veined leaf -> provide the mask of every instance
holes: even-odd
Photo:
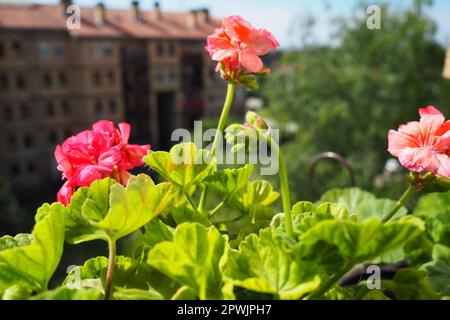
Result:
[[[80,188],[74,195],[70,204],[66,209],[66,228],[67,232],[66,239],[69,243],[79,243],[96,239],[109,240],[116,240],[137,230],[163,211],[170,203],[171,195],[168,191],[170,186],[166,183],[155,185],[149,176],[142,174],[131,177],[126,187],[119,184],[108,178],[96,181],[88,188]]]
[[[101,256],[87,260],[82,266],[77,266],[70,271],[63,284],[70,289],[78,288],[86,288],[93,287],[99,289],[98,287],[105,287],[106,276],[108,263],[108,258]],[[138,262],[123,256],[116,256],[114,276],[112,285],[113,289],[125,286],[132,276],[137,272]]]
[[[114,299],[117,300],[163,300],[164,298],[160,293],[152,289],[145,290],[139,289],[119,289],[121,290],[117,290],[114,294]]]
[[[204,180],[204,184],[208,187],[221,193],[229,197],[233,196],[237,192],[249,183],[249,179],[253,171],[253,165],[247,164],[241,168],[233,169],[226,169],[222,171],[218,171],[209,176]]]
[[[194,143],[183,143],[173,146],[170,152],[160,151],[149,151],[148,155],[144,158],[144,162],[164,177],[164,179],[181,188],[186,192],[194,185],[198,184],[216,169],[216,161],[206,149],[197,149]]]
[[[236,196],[233,202],[238,209],[243,212],[249,212],[255,207],[259,205],[265,206],[269,206],[279,198],[279,192],[273,191],[273,187],[268,181],[262,180],[256,180],[249,183],[247,183],[247,187],[242,189]]]
[[[255,292],[273,294],[282,299],[298,299],[318,288],[320,284],[319,269],[309,262],[301,261],[296,253],[287,250],[283,241],[273,229],[265,229],[258,234],[260,235],[253,234],[247,237],[240,245],[238,250],[230,250],[229,257],[224,269],[224,274],[235,285]]]
[[[45,204],[39,208],[36,217],[36,224],[32,233],[32,238],[27,236],[16,238],[13,243],[18,246],[16,247],[9,245],[2,247],[4,248],[0,253],[0,294],[10,286],[15,285],[26,287],[39,292],[47,289],[47,285],[55,270],[59,263],[63,251],[64,237],[64,208],[61,204],[55,203],[51,205]]]
[[[320,203],[327,202],[336,202],[343,205],[352,213],[358,215],[360,221],[363,221],[373,217],[380,219],[380,220],[388,214],[392,208],[396,205],[395,201],[388,199],[379,199],[369,192],[356,188],[347,188],[345,189],[333,189],[323,194],[319,201]],[[407,214],[407,209],[403,206],[395,215],[393,219],[397,219]]]
[[[0,238],[0,251],[7,249],[14,248],[22,247],[31,244],[31,243],[33,239],[33,235],[31,234],[17,234],[17,235],[13,237],[8,235],[1,237]]]
[[[445,193],[433,193],[422,196],[419,201],[417,207],[414,211],[414,215],[426,220],[427,229],[427,233],[431,236],[434,241],[450,247],[450,191]]]
[[[211,227],[207,228],[201,224],[193,223],[185,223],[180,225],[176,228],[173,240],[159,243],[148,253],[147,263],[169,277],[176,280],[181,284],[189,287],[196,291],[197,295],[200,299],[217,299],[221,298],[221,289],[223,286],[222,276],[219,266],[223,257],[226,256],[227,248],[227,241],[225,237],[221,235],[215,227]]]
[[[300,242],[298,246],[299,252],[305,259],[315,261],[326,267],[332,273],[336,272],[336,266],[345,266],[350,267],[358,263],[370,261],[378,257],[402,246],[409,240],[421,234],[424,230],[423,223],[418,219],[412,218],[409,219],[405,218],[399,221],[392,221],[384,224],[373,218],[361,223],[347,220],[327,220],[320,222],[300,236]]]
[[[420,268],[428,272],[427,279],[432,285],[436,292],[438,292],[442,296],[450,296],[450,264],[446,261],[442,259],[438,259],[431,262],[427,263]]]
[[[343,205],[336,203],[324,203],[317,206],[310,202],[306,201],[302,201],[295,204],[292,209],[294,224],[294,231],[299,235],[310,229],[318,223],[325,220],[346,219],[356,221],[358,216],[354,215],[351,215]],[[279,228],[284,231],[284,220],[282,220]]]
[[[76,289],[70,289],[63,287],[59,287],[59,288],[49,291],[44,292],[38,295],[31,298],[31,300],[99,300],[103,299],[103,293],[97,290],[90,288],[86,288],[78,290]]]
[[[413,268],[407,268],[405,269],[399,269],[392,280],[382,280],[381,284],[382,290],[392,290],[395,294],[397,299],[402,300],[435,300],[440,298],[433,289],[432,285],[426,280],[427,273]]]

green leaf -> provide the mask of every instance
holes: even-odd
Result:
[[[32,233],[32,241],[29,242],[30,238],[23,241],[26,236],[15,239],[15,244],[20,243],[21,246],[13,247],[6,246],[0,253],[0,294],[7,288],[13,285],[17,285],[29,288],[38,292],[46,290],[48,283],[59,263],[63,251],[64,237],[64,207],[58,203],[51,204],[53,205],[45,204],[39,208],[36,217],[36,224]],[[18,241],[19,238],[23,240]]]
[[[160,293],[152,289],[145,290],[139,289],[120,289],[115,292],[113,296],[115,300],[163,300],[164,298]]]
[[[160,151],[149,151],[148,155],[144,157],[144,162],[149,166],[154,169],[168,181],[187,192],[191,187],[198,184],[216,169],[216,160],[210,155],[209,151],[202,149],[197,149],[194,143],[183,143],[173,146],[170,152]]]
[[[246,184],[246,188],[244,188],[236,195],[234,203],[239,210],[243,212],[249,212],[253,209],[259,205],[264,206],[269,206],[279,198],[279,192],[273,191],[273,187],[268,181],[262,180],[256,180]]]
[[[172,216],[174,220],[177,225],[187,222],[194,222],[199,223],[207,227],[211,225],[211,223],[208,218],[207,215],[200,214],[192,209],[190,206],[185,205],[177,208],[172,208],[171,210]]]
[[[431,284],[426,280],[427,273],[423,271],[417,270],[413,268],[407,268],[405,269],[401,269],[397,272],[392,280],[382,280],[381,285],[384,290],[392,290],[395,294],[397,299],[402,300],[435,300],[439,298],[437,294],[433,289]]]
[[[144,243],[147,247],[152,248],[157,244],[164,241],[170,241],[173,239],[174,229],[164,223],[159,219],[152,219],[145,227],[146,231],[142,238]]]
[[[336,272],[336,266],[350,267],[358,263],[370,261],[378,257],[402,246],[409,240],[419,235],[423,232],[423,226],[418,219],[403,219],[399,221],[392,221],[384,224],[374,218],[362,222],[358,222],[346,220],[326,220],[319,223],[300,236],[300,242],[298,246],[299,252],[306,259],[315,261],[326,267],[332,273]]]
[[[253,234],[246,238],[240,245],[238,251],[234,250],[230,250],[229,257],[224,269],[224,274],[235,285],[255,292],[272,294],[277,296],[282,299],[298,299],[318,288],[320,284],[319,269],[309,262],[301,261],[298,255],[293,252],[286,249],[283,239],[273,230],[268,228],[262,231],[257,235]]]
[[[31,244],[31,243],[33,239],[33,235],[29,234],[17,234],[17,235],[13,237],[8,235],[1,237],[0,238],[0,251],[7,249],[14,248],[22,247]]]
[[[345,206],[350,212],[358,215],[360,221],[363,221],[373,217],[381,219],[390,212],[391,209],[396,205],[396,201],[388,199],[381,199],[377,198],[372,194],[357,188],[348,188],[344,189],[333,189],[323,194],[319,201],[320,202],[336,202]],[[393,219],[397,219],[407,214],[407,209],[403,206],[395,215]]]
[[[237,192],[247,185],[250,177],[253,171],[253,165],[249,164],[244,165],[246,166],[236,169],[226,169],[222,171],[218,171],[209,176],[204,180],[204,184],[209,188],[219,192],[229,197],[233,196]]]
[[[54,290],[44,292],[38,295],[31,298],[31,300],[99,300],[103,299],[103,294],[98,290],[87,288],[78,290],[76,289],[70,289],[63,287],[61,287]]]
[[[310,202],[306,201],[302,201],[295,204],[292,209],[294,223],[293,224],[295,233],[299,235],[310,229],[318,223],[325,220],[344,219],[357,220],[357,215],[350,215],[347,209],[343,205],[336,203],[324,203],[317,206]],[[281,230],[285,230],[284,221],[283,219],[279,228]]]
[[[77,266],[70,271],[64,282],[64,285],[69,288],[80,288],[93,287],[97,289],[105,288],[108,259],[105,257],[101,256],[87,260],[82,266]],[[125,286],[135,274],[137,272],[138,262],[123,256],[116,256],[114,274],[112,285],[113,291],[117,288]]]
[[[432,285],[435,291],[438,292],[442,296],[450,296],[450,266],[448,262],[441,259],[435,260],[426,264],[420,268],[424,270],[428,273],[427,279]]]
[[[450,191],[445,193],[433,193],[422,196],[419,201],[416,209],[415,209],[413,214],[425,220],[427,228],[427,233],[431,236],[434,241],[450,247]]]
[[[155,185],[149,176],[141,174],[137,176],[131,177],[126,187],[119,184],[110,179],[97,180],[88,188],[80,188],[74,195],[70,204],[66,209],[66,228],[67,232],[66,239],[69,243],[75,244],[96,239],[106,240],[110,239],[114,241],[127,235],[137,230],[163,211],[170,203],[171,195],[168,191],[170,187],[167,183]]]
[[[221,235],[217,229],[213,227],[206,228],[205,226],[195,223],[185,223],[178,226],[175,231],[173,241],[168,241],[157,244],[148,254],[147,263],[169,277],[176,280],[181,284],[189,287],[196,291],[197,295],[200,299],[219,299],[221,296],[221,289],[223,285],[222,276],[219,267],[223,256],[225,256],[227,251],[227,241],[225,237]]]

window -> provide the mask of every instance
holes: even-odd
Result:
[[[99,87],[101,86],[102,82],[101,76],[99,72],[95,72],[93,75],[93,82],[94,86]]]
[[[47,111],[47,115],[50,117],[53,117],[55,114],[55,110],[54,106],[52,102],[48,102],[46,107]]]
[[[27,133],[24,137],[24,145],[29,148],[30,146],[31,148],[34,144],[34,140],[32,135],[28,134]]]
[[[5,121],[9,121],[13,120],[13,110],[11,106],[10,105],[6,105],[4,108],[3,112],[4,118]]]
[[[113,100],[112,99],[109,103],[109,107],[110,111],[111,114],[115,114],[117,111],[117,105],[115,101]]]
[[[30,118],[30,111],[28,105],[24,104],[23,105],[22,104],[20,108],[21,118],[24,120],[26,120]]]
[[[17,140],[15,136],[11,135],[9,135],[7,140],[8,146],[11,149],[16,149],[17,145]]]
[[[71,113],[71,109],[69,103],[67,101],[63,101],[61,104],[62,112],[65,116],[69,116]]]
[[[110,42],[105,42],[103,46],[103,51],[104,57],[109,58],[113,57],[114,53],[114,47],[112,43]]]
[[[174,43],[170,42],[172,43],[169,43],[169,54],[171,57],[175,56],[175,47]]]
[[[95,108],[96,116],[99,117],[102,115],[103,111],[103,105],[101,101],[99,100],[97,100],[95,104]]]
[[[45,87],[47,88],[51,88],[52,86],[52,79],[51,74],[47,73],[46,72],[43,76],[43,82]]]
[[[10,172],[13,177],[16,176],[20,175],[20,167],[17,163],[11,165]]]
[[[61,87],[66,87],[67,85],[67,75],[64,73],[60,73],[59,76],[59,82]]]
[[[23,75],[18,75],[16,78],[16,84],[18,89],[21,90],[25,89],[26,88],[26,84],[25,79]]]
[[[157,77],[158,82],[162,82],[160,83],[164,82],[165,78],[164,72],[163,68],[159,68],[158,70]]]
[[[110,85],[113,86],[115,85],[115,75],[113,71],[109,71],[107,75],[108,79]]]
[[[60,60],[62,60],[64,58],[65,50],[64,43],[62,42],[56,42],[54,46],[55,57]]]
[[[0,42],[0,59],[2,59],[6,57],[6,55],[4,43]]]
[[[22,46],[20,42],[16,41],[15,40],[12,44],[13,51],[16,58],[22,58],[23,54]]]
[[[31,174],[35,172],[35,167],[34,163],[30,162],[28,163],[27,164],[27,170],[29,174]]]
[[[49,134],[49,140],[51,144],[56,144],[58,141],[58,136],[57,132],[53,130]]]
[[[164,55],[164,47],[162,43],[158,43],[157,46],[157,55],[161,57]]]
[[[97,42],[92,42],[91,45],[91,57],[94,59],[100,59],[102,54],[101,49],[101,47],[99,43]]]
[[[170,82],[175,82],[176,78],[176,74],[175,70],[171,69],[169,72],[168,77]]]
[[[50,58],[50,47],[48,42],[39,42],[38,45],[38,54],[40,59],[43,60],[49,60]]]
[[[3,74],[1,75],[0,76],[0,85],[1,89],[7,90],[8,88],[9,90],[9,80],[7,76]]]

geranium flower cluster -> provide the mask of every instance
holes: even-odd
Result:
[[[221,28],[216,29],[214,33],[208,36],[206,49],[210,55],[211,59],[218,62],[216,71],[221,71],[225,80],[238,80],[237,77],[243,73],[249,73],[253,74],[260,73],[266,73],[270,70],[265,68],[260,57],[265,55],[280,45],[271,32],[264,29],[256,28],[239,16],[230,16],[223,19]]]
[[[414,121],[404,124],[399,127],[398,131],[390,130],[388,137],[389,143],[388,150],[392,155],[397,157],[403,166],[413,172],[429,172],[443,177],[450,178],[450,120],[445,121],[445,117],[439,110],[432,106],[425,108],[419,109],[420,121]]]
[[[106,120],[102,120],[97,122],[92,126],[92,130],[85,130],[67,139],[63,144],[56,147],[55,156],[58,164],[57,168],[61,171],[63,180],[67,180],[57,194],[57,200],[66,206],[69,202],[77,187],[89,187],[93,181],[107,177],[110,177],[125,185],[131,175],[129,171],[134,168],[143,164],[142,159],[150,148],[150,145],[134,145],[128,143],[131,126],[127,123],[119,123],[119,129],[115,128],[114,123]]]

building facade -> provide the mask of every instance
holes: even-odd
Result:
[[[79,28],[68,28],[67,22],[76,12],[70,0],[62,0],[59,5],[0,5],[0,173],[18,187],[33,187],[58,178],[53,152],[56,145],[75,133],[88,128],[98,119],[108,119],[115,122],[128,121],[133,127],[131,141],[138,143],[151,143],[153,149],[167,149],[171,146],[170,138],[172,130],[181,127],[190,128],[194,120],[207,116],[217,116],[221,110],[226,88],[204,50],[206,36],[220,23],[211,17],[207,9],[195,10],[185,13],[175,13],[163,12],[157,2],[151,11],[140,10],[138,1],[133,2],[128,10],[109,9],[100,3],[93,8],[79,8]],[[243,97],[242,91],[238,96],[235,110],[242,113]]]

